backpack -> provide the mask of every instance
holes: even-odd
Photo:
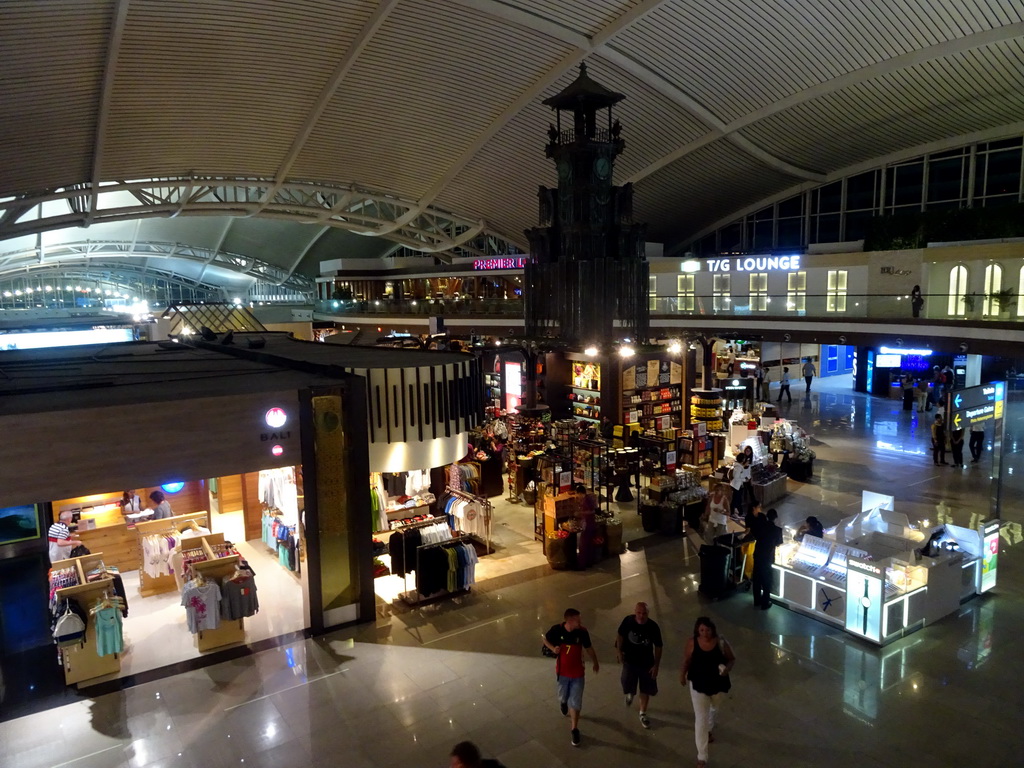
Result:
[[[69,609],[59,617],[54,628],[53,635],[56,644],[61,648],[84,644],[85,640],[85,625],[81,618]]]

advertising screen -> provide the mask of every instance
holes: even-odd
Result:
[[[878,354],[875,359],[875,366],[881,368],[900,368],[902,364],[902,356],[895,354]]]

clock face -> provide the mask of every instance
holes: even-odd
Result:
[[[611,165],[608,159],[604,157],[600,157],[595,161],[594,168],[596,176],[601,179],[607,179],[611,173]]]
[[[571,166],[567,161],[563,160],[558,162],[557,167],[558,176],[560,181],[568,181],[571,176]]]

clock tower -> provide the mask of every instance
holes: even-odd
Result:
[[[556,111],[556,124],[549,126],[546,154],[557,166],[558,188],[539,187],[539,226],[526,231],[531,246],[532,260],[525,268],[525,320],[527,336],[553,336],[581,344],[609,342],[626,337],[644,342],[648,334],[648,266],[644,253],[644,226],[632,222],[632,185],[615,186],[612,181],[615,159],[625,147],[618,121],[613,121],[612,106],[625,98],[590,79],[584,62],[576,80],[558,94],[542,102]]]

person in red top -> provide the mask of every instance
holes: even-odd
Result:
[[[579,610],[570,608],[565,611],[563,623],[554,625],[542,637],[544,645],[556,655],[556,676],[558,697],[562,714],[570,716],[571,742],[572,746],[579,746],[580,742],[579,722],[585,678],[584,651],[588,654],[593,666],[593,671],[597,674],[600,666],[587,629],[581,625],[581,619]]]

